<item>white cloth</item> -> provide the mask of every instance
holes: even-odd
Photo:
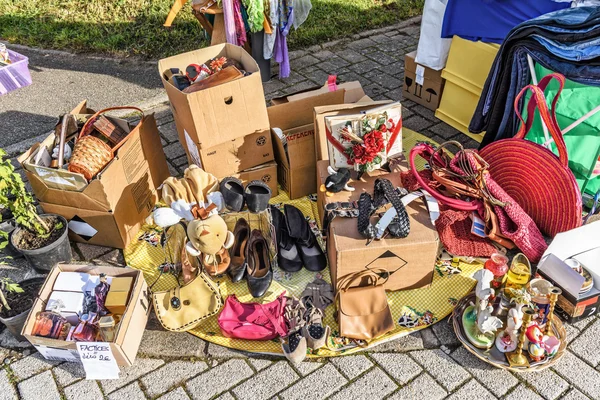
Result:
[[[445,67],[452,39],[447,39],[441,38],[441,34],[445,11],[448,0],[426,0],[424,7],[421,25],[421,29],[415,62],[435,70],[440,70]]]

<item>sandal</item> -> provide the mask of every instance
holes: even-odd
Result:
[[[333,303],[334,298],[334,294],[332,286],[322,279],[317,278],[313,282],[309,283],[301,295],[300,299],[302,303],[306,308],[307,312],[307,316],[306,321],[307,325],[302,328],[302,334],[307,340],[308,347],[314,350],[318,349],[326,345],[330,332],[330,326],[323,326],[323,318],[326,307]]]
[[[306,358],[307,348],[307,338],[301,334],[305,323],[304,317],[306,310],[301,301],[294,297],[288,297],[287,300],[284,315],[288,325],[288,334],[286,338],[282,340],[282,349],[285,356],[288,360],[294,363],[300,363]]]
[[[238,179],[234,177],[226,177],[221,181],[220,186],[220,192],[222,193],[225,204],[225,207],[231,211],[238,212],[242,210],[244,206],[244,188],[242,182]]]
[[[213,255],[206,254],[202,254],[202,258],[201,258],[204,268],[210,276],[217,276],[222,275],[227,272],[229,268],[231,260],[229,253],[227,249],[223,247],[219,252]]]
[[[330,326],[323,326],[323,312],[321,309],[314,307],[310,307],[308,314],[307,325],[303,326],[302,330],[302,334],[306,339],[308,347],[314,350],[320,349],[327,344],[327,340],[330,334]]]
[[[247,184],[244,193],[245,198],[247,206],[249,211],[253,213],[258,213],[266,210],[272,193],[271,190],[267,184],[260,180],[253,180]]]

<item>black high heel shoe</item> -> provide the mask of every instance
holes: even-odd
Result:
[[[285,204],[284,208],[286,219],[286,223],[290,237],[294,240],[304,267],[308,270],[314,272],[322,271],[327,265],[327,261],[326,257],[318,243],[316,238],[304,216],[300,210],[293,206]]]
[[[300,257],[299,251],[294,240],[290,237],[285,216],[277,207],[271,205],[270,208],[271,214],[276,235],[277,247],[277,258],[278,266],[283,270],[287,272],[296,272],[301,270],[303,263]]]

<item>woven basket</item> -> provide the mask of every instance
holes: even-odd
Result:
[[[480,155],[489,163],[491,176],[527,213],[534,221],[542,233],[552,237],[558,233],[579,227],[582,222],[582,200],[576,180],[568,165],[567,149],[555,116],[555,105],[564,84],[564,75],[552,74],[543,78],[538,86],[528,85],[519,93],[515,100],[515,109],[522,122],[521,128],[514,138],[499,140],[488,145],[480,151]],[[524,139],[532,125],[536,106],[558,149],[559,157],[540,145]],[[551,114],[548,108],[544,94],[544,89],[553,77],[559,81],[560,87],[553,101]],[[533,94],[527,106],[527,122],[523,121],[522,117],[518,110],[518,103],[523,94],[530,89]]]
[[[481,360],[495,367],[509,370],[517,373],[528,372],[541,371],[556,364],[565,353],[567,342],[567,337],[566,330],[563,324],[556,314],[552,317],[552,328],[554,336],[560,340],[560,345],[558,351],[553,357],[537,362],[530,360],[530,367],[514,367],[509,364],[507,360],[498,360],[490,356],[490,350],[480,349],[471,344],[464,332],[462,325],[462,316],[466,308],[477,301],[474,291],[460,300],[456,306],[451,316],[451,319],[456,336],[466,349]]]
[[[142,117],[140,120],[140,125],[143,119],[143,111],[136,107],[123,106],[109,108],[99,111],[87,120],[80,133],[74,147],[68,168],[69,172],[79,173],[83,175],[88,181],[92,180],[113,158],[117,150],[124,144],[135,129],[132,129],[128,135],[119,143],[112,148],[100,139],[89,134],[93,131],[92,125],[98,118],[102,114],[112,110],[117,110],[130,109],[141,113]]]

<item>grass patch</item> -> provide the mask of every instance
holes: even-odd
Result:
[[[162,26],[173,1],[171,0],[0,0],[0,38],[15,43],[43,48],[64,49],[80,52],[99,53],[122,56],[138,56],[153,60],[206,46],[208,42],[203,30],[191,12],[191,2],[181,11],[170,30]],[[312,0],[313,8],[308,19],[300,29],[291,33],[289,43],[291,48],[303,47],[350,35],[362,31],[395,23],[421,13],[424,0]]]

